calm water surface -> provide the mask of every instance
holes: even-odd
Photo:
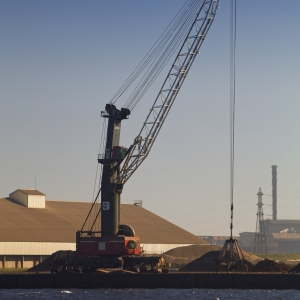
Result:
[[[258,299],[262,300],[266,299],[270,299],[274,300],[279,299],[300,299],[300,290],[239,290],[231,289],[227,290],[193,289],[86,289],[88,290],[80,289],[29,289],[25,290],[17,289],[15,290],[0,290],[0,299],[47,299],[51,300],[60,299],[128,299],[132,300],[139,299],[187,299],[185,300],[194,299],[225,300],[228,299],[249,299],[253,300]]]

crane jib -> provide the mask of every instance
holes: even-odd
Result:
[[[200,53],[200,48],[215,17],[218,6],[219,0],[204,0],[195,16],[193,22],[167,75],[143,125],[142,128],[132,144],[128,149],[119,145],[121,128],[121,123],[124,119],[128,119],[131,112],[128,108],[117,109],[115,105],[111,103],[107,104],[102,116],[108,119],[105,152],[98,157],[98,162],[103,165],[101,187],[101,237],[104,238],[115,237],[125,232],[129,225],[120,226],[120,195],[122,192],[123,186],[148,155],[178,94],[183,83],[187,76],[196,56]],[[87,232],[92,232],[96,219],[91,226]],[[127,235],[132,235],[132,231],[128,230]],[[97,235],[100,234],[99,230],[93,232]],[[99,218],[99,210],[96,217]]]
[[[144,160],[147,156],[152,147],[159,132],[172,106],[188,73],[195,58],[200,52],[200,48],[213,21],[218,7],[218,0],[212,0],[208,1],[204,1],[180,49],[162,86],[138,136],[139,142],[134,141],[131,151],[127,156],[119,175],[116,181],[124,184]]]

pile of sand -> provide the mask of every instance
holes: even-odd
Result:
[[[175,257],[199,257],[210,251],[217,250],[221,250],[222,247],[215,245],[191,245],[189,246],[185,246],[174,248],[164,253],[166,254]]]
[[[181,272],[212,272],[216,271],[216,263],[219,256],[221,250],[217,251],[210,251],[192,261],[183,267],[178,270]]]
[[[179,247],[172,249],[166,252],[164,255],[165,258],[168,263],[185,264],[187,264],[196,259],[211,251],[220,251],[221,247],[220,246],[212,245],[190,245],[192,246],[187,246]]]
[[[37,265],[27,270],[27,272],[50,272],[52,265],[53,264],[55,259],[60,258],[69,258],[74,257],[75,253],[75,251],[69,251],[65,250],[67,251],[58,251],[54,253],[43,261]]]
[[[216,263],[220,254],[222,247],[214,245],[192,245],[172,249],[165,253],[165,257],[167,262],[181,264],[187,264],[178,270],[180,271],[185,272],[214,272],[216,269]],[[248,269],[251,269],[255,264],[261,260],[260,258],[253,254],[247,251],[243,251],[244,258],[245,258]]]
[[[52,264],[53,264],[55,257],[55,253],[53,253],[53,254],[37,265],[27,270],[27,272],[45,272],[49,271],[50,272]]]
[[[227,271],[227,267],[218,266],[217,262],[220,254],[220,251],[212,251],[208,252],[202,256],[194,260],[178,270],[181,272],[214,272],[218,270],[219,271]],[[247,260],[245,260],[245,264],[247,265],[248,270],[252,269],[252,268],[254,264],[251,262]],[[241,264],[239,264],[235,267],[235,271],[246,271],[244,267],[243,268]]]
[[[291,267],[283,263],[276,262],[272,260],[266,259],[264,259],[258,263],[252,268],[251,272],[289,272],[291,269]]]
[[[300,262],[299,264],[292,268],[289,272],[300,273]]]
[[[178,247],[170,250],[163,255],[168,263],[185,264],[179,271],[188,272],[214,272],[216,269],[216,263],[220,253],[222,247],[214,245],[193,245],[189,246]],[[76,253],[73,251],[58,251],[39,264],[26,271],[31,272],[45,272],[50,271],[53,263],[56,258],[71,258]],[[249,252],[243,251],[244,257],[249,270],[257,263],[262,259]],[[262,272],[261,270],[256,272]]]

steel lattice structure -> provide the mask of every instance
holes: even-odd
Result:
[[[257,202],[258,208],[257,215],[256,228],[254,246],[254,253],[259,254],[261,254],[267,256],[267,249],[266,236],[264,224],[264,218],[263,207],[262,198],[263,192],[262,194],[261,188],[259,188],[258,197],[258,204]]]
[[[199,50],[215,17],[219,0],[208,0],[204,1],[186,38],[165,80],[147,117],[139,134],[135,139],[133,144],[130,149],[117,180],[118,183],[124,184],[135,171],[148,155],[163,124],[189,71],[196,56],[200,53]]]
[[[81,230],[82,233],[86,232],[91,233],[101,211],[101,223],[106,225],[101,227],[101,235],[106,228],[108,230],[103,234],[107,236],[112,236],[116,235],[119,229],[119,220],[120,196],[122,192],[123,186],[145,159],[148,155],[180,90],[181,87],[188,74],[191,67],[210,28],[215,18],[218,7],[219,0],[194,0],[190,3],[196,4],[197,10],[194,11],[192,24],[172,65],[161,88],[139,133],[132,144],[126,151],[125,156],[119,159],[112,158],[112,149],[119,146],[121,122],[123,119],[127,119],[131,112],[129,108],[125,107],[119,110],[115,107],[114,102],[108,103],[101,115],[108,119],[106,144],[105,149],[105,154],[99,154],[98,160],[103,166],[101,186]],[[92,213],[100,193],[101,193],[101,209],[96,212],[89,230],[83,230]]]

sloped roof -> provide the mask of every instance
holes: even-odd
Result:
[[[218,240],[224,241],[230,238],[227,236],[213,236],[213,240],[217,241]],[[241,238],[238,236],[233,236],[233,238],[238,240]]]
[[[85,202],[46,201],[46,209],[28,208],[8,198],[4,198],[0,200],[1,213],[0,216],[0,241],[5,242],[75,242],[75,237],[76,231],[80,230],[87,215],[91,207],[91,203]],[[141,243],[160,244],[209,244],[206,241],[169,222],[145,209],[141,207],[130,204],[121,204],[121,223],[130,225],[134,228],[136,235],[140,238]]]
[[[263,222],[268,223],[269,223],[273,225],[273,224],[277,225],[277,224],[281,225],[282,224],[300,224],[300,220],[274,220],[273,220],[268,219]]]
[[[276,239],[300,239],[300,233],[272,233],[272,236]]]
[[[46,195],[37,190],[29,189],[19,189],[15,191],[10,194],[11,195],[16,192],[19,191],[20,191],[28,195],[41,195],[45,196]]]

